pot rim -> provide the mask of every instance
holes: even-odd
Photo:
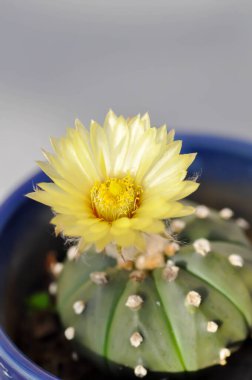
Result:
[[[12,378],[11,371],[14,371],[18,375],[24,376],[23,378],[27,380],[29,379],[34,380],[39,378],[45,380],[59,380],[59,379],[38,366],[23,354],[8,337],[0,326],[0,369],[5,373],[6,377]],[[185,145],[190,148],[190,145],[197,146],[202,149],[210,147],[216,151],[223,152],[223,153],[228,152],[239,156],[246,157],[252,160],[252,141],[250,142],[235,138],[227,138],[223,136],[218,136],[209,134],[189,133],[181,131],[181,132],[177,134],[176,139],[182,139]],[[28,199],[23,196],[27,193],[33,190],[34,184],[48,179],[48,177],[41,171],[39,171],[14,190],[5,200],[0,206],[0,212],[1,216],[0,221],[0,237],[4,228],[13,215]]]

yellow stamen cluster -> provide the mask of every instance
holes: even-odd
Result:
[[[98,182],[92,187],[90,195],[91,195],[91,202],[93,210],[96,216],[97,217],[108,222],[112,222],[120,218],[125,217],[131,218],[134,213],[140,204],[140,200],[142,192],[142,187],[135,184],[134,179],[128,175],[122,178],[109,178],[103,182]]]

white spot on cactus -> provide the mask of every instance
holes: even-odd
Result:
[[[56,282],[51,282],[48,289],[50,295],[56,295],[57,293],[58,287]]]
[[[174,265],[173,261],[169,260],[168,261],[166,267],[164,268],[162,273],[163,279],[167,280],[166,281],[170,282],[174,281],[177,278],[179,271],[180,268]]]
[[[75,334],[75,330],[74,327],[67,327],[69,328],[65,329],[64,334],[67,340],[71,340],[74,339]]]
[[[125,304],[125,306],[126,306],[133,310],[139,310],[141,307],[143,303],[143,299],[138,295],[130,295],[127,300]]]
[[[172,231],[172,232],[176,233],[180,233],[181,232],[184,230],[186,226],[186,222],[184,220],[180,219],[175,219],[171,222],[171,226],[170,224]]]
[[[221,365],[225,365],[227,363],[226,360],[229,356],[230,358],[231,352],[228,348],[222,348],[219,353],[220,363]]]
[[[72,352],[72,356],[71,354],[72,358],[73,361],[78,361],[79,359],[79,354],[78,356],[77,352],[73,351],[75,352]]]
[[[147,375],[147,371],[146,368],[145,368],[141,365],[137,365],[134,370],[134,373],[136,377],[142,378],[146,376]]]
[[[196,252],[201,255],[204,256],[206,256],[211,250],[211,245],[209,241],[206,239],[202,238],[194,241],[193,246],[194,247]]]
[[[186,301],[185,301],[187,306],[190,306],[199,307],[201,303],[201,296],[198,292],[194,291],[189,291],[187,295],[186,296]]]
[[[175,264],[173,260],[169,259],[168,259],[166,263],[167,266],[175,266]]]
[[[63,263],[58,262],[53,264],[52,263],[51,270],[52,272],[55,277],[59,276],[62,271],[64,266]]]
[[[138,332],[134,332],[131,336],[130,338],[130,342],[132,346],[137,348],[138,347],[140,346],[143,341],[143,339],[142,335]]]
[[[210,210],[207,206],[203,205],[200,205],[196,207],[195,212],[196,217],[200,219],[205,219],[209,216],[210,212]]]
[[[78,249],[78,247],[76,246],[72,246],[68,249],[67,253],[67,257],[69,261],[73,261],[75,259],[79,256]]]
[[[248,221],[243,218],[239,218],[236,220],[236,224],[241,228],[245,230],[248,230],[250,227],[250,225]]]
[[[161,305],[160,301],[156,301],[156,305],[160,307]]]
[[[222,208],[224,209],[220,210],[219,214],[222,219],[227,220],[231,219],[232,218],[234,214],[233,210],[232,210],[229,208]]]
[[[207,324],[207,331],[211,333],[216,333],[218,329],[218,327],[219,327],[217,323],[213,321],[209,321]]]
[[[79,301],[74,302],[73,307],[73,311],[74,309],[75,314],[79,315],[82,314],[85,309],[85,305],[86,306],[84,302],[81,300],[77,300]]]
[[[93,272],[91,273],[90,274],[90,278],[92,282],[98,285],[104,285],[108,283],[108,276],[106,272]]]
[[[231,265],[239,267],[242,267],[244,265],[244,261],[242,257],[240,255],[236,254],[231,254],[228,258],[229,261]]]

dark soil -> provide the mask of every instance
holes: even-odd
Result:
[[[58,377],[65,380],[78,380],[85,379],[102,380],[104,378],[94,367],[91,363],[82,358],[79,361],[77,354],[73,350],[71,346],[64,337],[60,323],[55,313],[48,311],[33,311],[22,315],[24,322],[20,327],[18,341],[16,342],[23,352],[37,364]]]
[[[49,299],[51,303],[49,307],[39,310],[35,307],[31,305],[27,307],[27,301],[29,297],[23,302],[23,308],[21,309],[19,318],[22,322],[16,327],[16,345],[30,358],[41,367],[60,378],[66,380],[81,380],[86,379],[99,380],[103,380],[104,376],[96,369],[92,363],[82,358],[79,361],[79,356],[74,350],[70,342],[65,339],[63,329],[55,309],[55,301],[54,297],[49,295]],[[62,252],[49,251],[45,254],[44,269],[44,281],[41,285],[39,292],[48,292],[48,287],[53,279],[50,269],[50,264],[62,256]]]

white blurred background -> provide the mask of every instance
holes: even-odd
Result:
[[[165,122],[178,130],[216,134],[252,140],[252,0],[246,0],[46,0],[0,0],[0,202],[18,184],[35,170],[35,160],[41,159],[40,147],[49,148],[49,136],[61,136],[67,126],[72,126],[75,118],[80,118],[86,125],[92,118],[101,122],[110,107],[118,114],[128,116],[149,111],[153,124],[158,125]]]

